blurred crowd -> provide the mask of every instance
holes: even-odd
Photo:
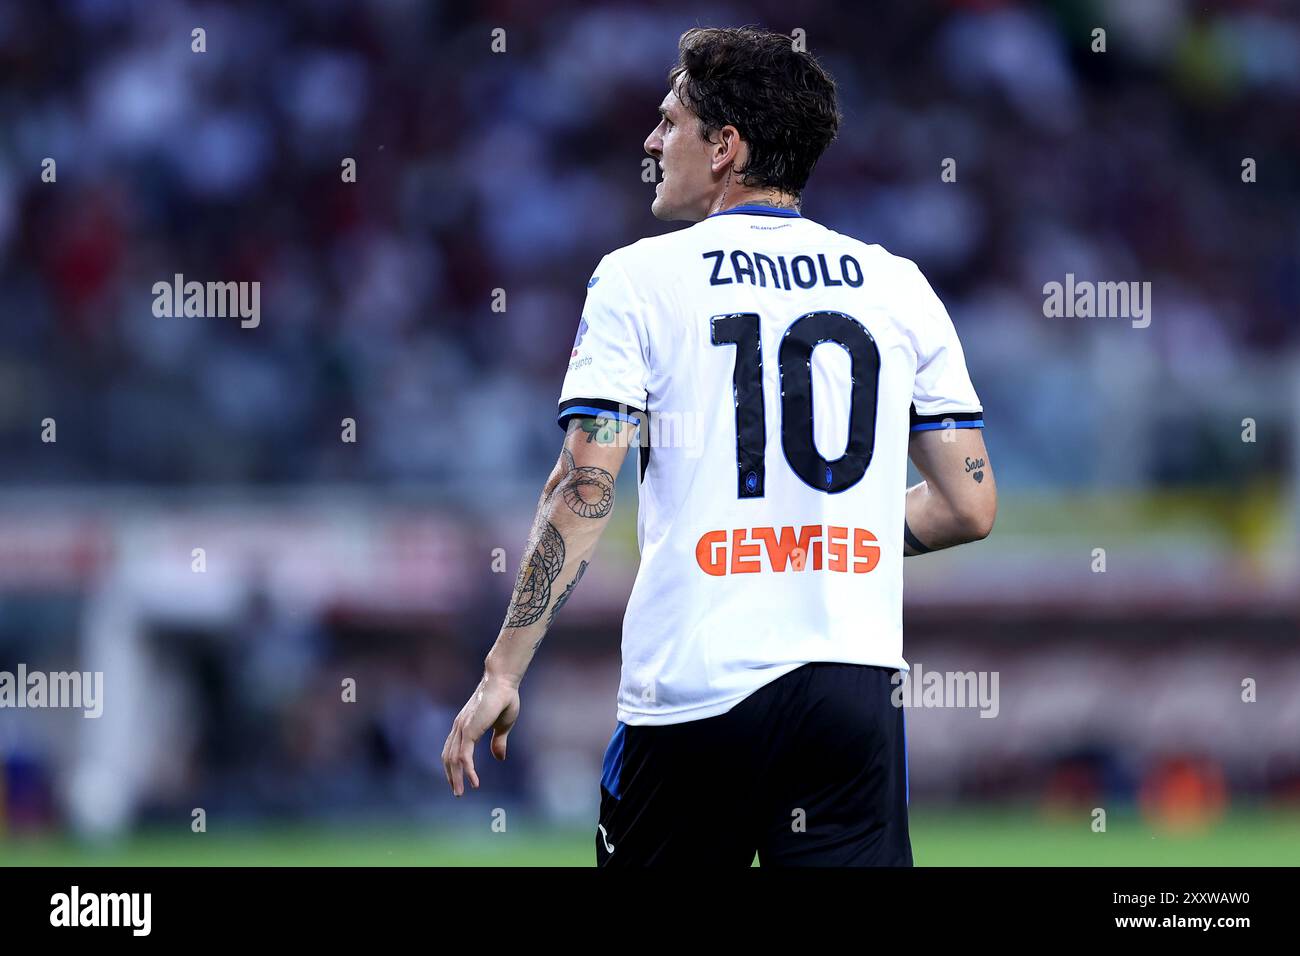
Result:
[[[489,575],[477,555],[523,536],[503,528],[532,501],[504,490],[541,483],[559,445],[553,412],[591,271],[608,250],[684,225],[654,221],[641,153],[683,31],[695,25],[756,23],[801,37],[838,80],[844,124],[805,192],[806,216],[917,261],[952,313],[983,403],[1000,486],[1051,492],[1237,483],[1282,473],[1300,393],[1300,8],[1286,0],[1061,0],[1039,3],[968,0],[849,5],[824,1],[645,5],[507,0],[458,5],[420,0],[187,3],[176,0],[20,0],[0,5],[0,479],[7,487],[86,488],[105,513],[121,506],[111,486],[362,484],[367,491],[440,492],[465,516],[478,507],[497,522],[441,559],[419,551],[406,564],[436,567],[468,605],[464,620],[388,627],[251,604],[237,624],[150,628],[140,653],[158,672],[159,770],[143,784],[142,814],[174,815],[198,791],[215,810],[426,806],[441,785],[440,743],[498,623],[512,574]],[[918,715],[916,785],[921,794],[1015,793],[1052,772],[1071,793],[1144,791],[1134,740],[1164,761],[1207,758],[1244,793],[1295,795],[1300,761],[1275,741],[1294,739],[1295,708],[1233,723],[1225,703],[1199,710],[1223,673],[1299,674],[1280,641],[1230,671],[1217,659],[1126,686],[1131,646],[1117,640],[1097,666],[1054,669],[1055,623],[1027,642],[1020,685],[1043,691],[990,731],[973,715]],[[589,635],[529,677],[536,700],[514,762],[489,772],[505,793],[527,792],[554,814],[588,815],[614,710],[616,610],[587,621]],[[57,818],[79,728],[12,716],[0,725],[0,818],[40,826]],[[32,587],[22,542],[6,549],[0,663],[76,660],[83,615],[69,585]],[[1152,322],[1044,316],[1042,286],[1075,278],[1152,284]],[[153,285],[185,280],[261,282],[261,320],[155,316]],[[987,666],[1015,672],[1017,649],[992,648]],[[1114,725],[1125,703],[1147,719],[1139,734]],[[344,675],[366,688],[355,708],[337,701]],[[1251,627],[1234,618],[1213,634],[1226,647]],[[1250,415],[1268,440],[1241,442],[1240,420]],[[1195,715],[1254,740],[1204,730]],[[356,442],[341,441],[344,418],[356,421]],[[1177,564],[1170,546],[1147,565]],[[231,510],[231,526],[263,524]]]
[[[429,486],[542,480],[559,438],[552,414],[590,271],[608,250],[681,225],[654,221],[640,153],[684,28],[754,22],[785,32],[798,30],[838,80],[845,123],[806,191],[805,215],[919,262],[953,314],[986,409],[1001,482],[1066,486],[1106,480],[1143,484],[1232,480],[1243,469],[1278,466],[1262,448],[1244,463],[1235,428],[1199,436],[1220,385],[1295,351],[1300,310],[1300,13],[1287,2],[974,2],[883,4],[653,4],[295,0],[271,4],[66,1],[5,4],[0,22],[0,476],[8,483],[363,482]],[[1067,274],[1104,281],[1152,281],[1154,322],[1140,331],[1122,320],[1044,318],[1042,286]],[[152,285],[178,274],[199,281],[260,281],[262,323],[244,330],[236,319],[154,317]],[[1104,454],[1119,420],[1147,451],[1130,459]],[[1287,414],[1274,402],[1247,392],[1244,414]],[[357,442],[339,440],[345,417],[357,420]],[[57,443],[39,442],[45,418],[57,422]],[[956,182],[940,181],[944,159],[956,159]],[[1242,182],[1245,157],[1256,160],[1257,182]],[[1058,441],[1063,420],[1076,430],[1076,444]],[[44,159],[56,160],[56,181],[42,181]],[[347,158],[356,161],[356,183],[342,181]]]

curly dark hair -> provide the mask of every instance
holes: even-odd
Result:
[[[809,52],[794,51],[792,37],[751,27],[734,28],[693,28],[679,38],[679,62],[668,73],[669,84],[675,87],[680,76],[682,82],[677,96],[701,119],[701,136],[710,143],[715,132],[728,124],[734,126],[749,148],[748,163],[739,173],[746,186],[778,189],[799,197],[815,165],[837,134],[840,118],[834,80]]]

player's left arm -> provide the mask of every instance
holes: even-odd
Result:
[[[983,438],[983,428],[948,428],[940,430],[913,431],[909,445],[909,455],[924,480],[907,490],[905,502],[904,556],[913,556],[987,538],[993,526],[997,510],[996,484]]]
[[[494,732],[490,750],[499,761],[506,758],[506,738],[519,713],[519,684],[549,626],[583,576],[613,509],[616,479],[629,448],[636,443],[638,424],[614,417],[575,416],[569,419],[560,455],[543,488],[510,604],[495,644],[486,657],[482,680],[454,721],[443,751],[444,771],[455,796],[463,795],[465,774],[476,789],[480,785],[473,763],[473,746],[491,728]]]
[[[911,556],[979,540],[990,534],[997,512],[997,486],[983,437],[984,413],[966,366],[964,351],[950,315],[914,263],[901,273],[912,294],[903,307],[915,320],[912,326],[918,361],[914,382],[908,455],[924,480],[907,490],[905,499],[904,556]]]

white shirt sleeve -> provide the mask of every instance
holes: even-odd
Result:
[[[917,268],[915,272],[915,293],[912,299],[916,307],[918,365],[914,383],[911,417],[912,431],[952,427],[984,427],[982,405],[969,376],[961,344],[950,316],[926,279]]]
[[[635,292],[627,273],[607,254],[601,261],[588,284],[587,296],[560,396],[558,418],[561,427],[567,427],[569,417],[580,414],[604,414],[630,421],[646,410],[649,371],[643,299]]]

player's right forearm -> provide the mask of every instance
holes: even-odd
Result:
[[[959,509],[947,498],[934,492],[926,480],[907,490],[906,497],[904,537],[904,556],[913,556],[947,548],[981,539],[988,535],[988,528],[978,516]]]

